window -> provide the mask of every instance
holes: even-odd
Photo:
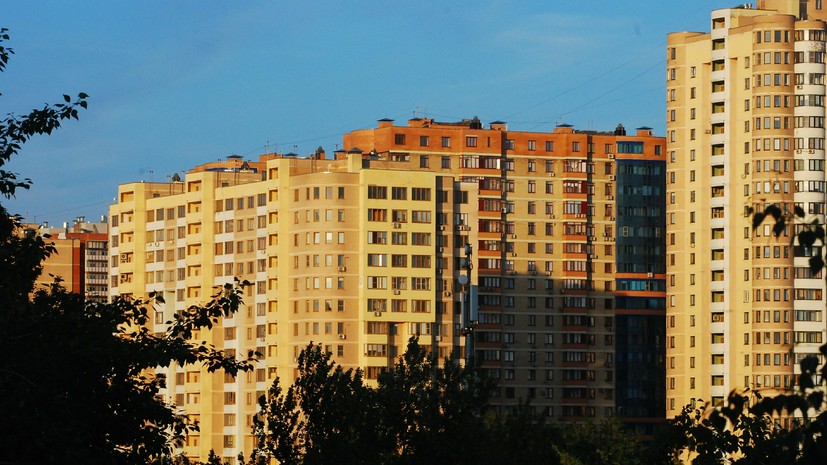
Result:
[[[368,221],[380,221],[382,222],[387,221],[387,210],[383,209],[368,209]]]
[[[417,201],[429,201],[431,198],[431,188],[412,188],[411,192],[412,194],[411,199]]]
[[[394,143],[398,145],[404,145],[406,142],[406,138],[405,134],[394,134]]]
[[[369,185],[368,188],[368,199],[387,199],[387,187],[383,186]]]
[[[395,200],[406,200],[407,196],[407,188],[405,187],[392,187],[392,199]]]
[[[450,147],[451,147],[451,141],[450,137],[442,137],[441,140],[441,146],[445,148]]]
[[[477,147],[477,137],[475,136],[467,136],[466,139],[466,147]]]
[[[420,146],[425,147],[427,147],[429,144],[429,137],[427,136],[420,136],[420,143],[419,141]]]
[[[411,212],[411,219],[413,223],[431,223],[431,211],[417,211],[415,210]]]

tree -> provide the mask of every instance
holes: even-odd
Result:
[[[250,463],[266,463],[266,459],[272,457],[284,464],[314,464],[331,463],[360,464],[479,463],[483,429],[480,413],[484,406],[489,385],[480,378],[475,370],[463,368],[448,358],[441,368],[432,355],[412,337],[405,353],[391,369],[379,375],[377,388],[366,387],[360,370],[345,370],[331,361],[331,354],[323,352],[321,346],[311,344],[301,352],[298,358],[298,379],[284,392],[277,378],[265,399],[260,399],[261,413],[254,421],[254,430],[259,446],[252,454]]]
[[[187,431],[197,427],[158,396],[166,383],[163,377],[152,374],[156,366],[204,364],[212,371],[223,369],[232,374],[252,368],[251,359],[237,360],[208,345],[190,341],[194,330],[209,327],[236,310],[241,301],[241,282],[221,288],[205,306],[193,306],[170,322],[167,333],[155,336],[146,329],[148,318],[163,301],[159,295],[137,300],[118,299],[106,304],[84,302],[82,297],[64,290],[57,279],[50,287],[35,289],[35,281],[41,270],[41,262],[55,250],[33,231],[21,231],[20,220],[0,205],[0,348],[0,410],[1,464],[57,463],[144,464],[170,460],[171,445]],[[48,105],[22,116],[8,114],[0,124],[0,168],[21,150],[23,144],[35,135],[48,135],[65,120],[77,118],[79,109],[87,108],[85,93],[74,99],[64,95],[64,103]],[[8,199],[32,182],[0,169],[0,193]],[[4,45],[9,39],[6,29],[0,29],[0,72],[4,69],[13,51]]]
[[[557,446],[561,456],[561,464],[566,465],[642,465],[649,462],[644,461],[644,447],[642,443],[624,431],[621,421],[617,417],[612,417],[598,424],[589,423],[570,425],[562,428],[560,441]]]
[[[483,416],[484,439],[478,442],[480,464],[503,464],[507,463],[524,464],[538,464],[553,465],[562,463],[560,450],[565,447],[562,437],[561,427],[545,422],[546,418],[535,414],[530,404],[525,403],[508,413],[489,411]]]
[[[311,344],[298,355],[298,379],[283,393],[278,377],[274,382],[267,396],[260,399],[261,414],[254,419],[254,433],[258,439],[258,447],[253,454],[252,461],[265,457],[273,457],[283,465],[336,463],[343,464],[369,464],[382,463],[389,450],[381,443],[376,412],[375,393],[364,385],[360,370],[345,370],[331,361],[331,354],[324,352],[320,345]]]
[[[397,451],[399,463],[477,463],[473,459],[476,455],[482,432],[482,423],[479,416],[486,405],[490,384],[480,376],[476,369],[460,366],[456,360],[447,357],[441,367],[437,358],[424,347],[419,345],[417,338],[411,338],[404,354],[391,369],[380,374],[378,378],[377,396],[382,415],[382,432]]]

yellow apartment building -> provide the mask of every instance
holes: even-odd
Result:
[[[344,136],[343,148],[330,157],[320,149],[308,157],[268,154],[252,162],[235,157],[198,167],[170,183],[132,183],[119,186],[117,201],[110,209],[111,295],[142,297],[153,290],[166,297],[154,320],[154,331],[163,331],[174,312],[207,300],[215,287],[239,278],[250,281],[241,311],[199,338],[241,355],[252,349],[265,355],[254,371],[234,379],[193,367],[168,369],[167,398],[201,423],[200,433],[189,437],[183,452],[204,458],[212,448],[227,461],[254,447],[249,428],[257,401],[277,375],[287,384],[294,379],[297,353],[311,341],[322,344],[343,366],[361,368],[370,382],[393,362],[413,334],[440,356],[464,354],[460,301],[469,298],[475,311],[473,357],[498,384],[491,400],[505,410],[528,400],[537,411],[559,420],[580,421],[618,414],[643,433],[664,416],[665,238],[665,140],[643,127],[631,136],[620,126],[612,132],[577,131],[563,124],[551,132],[512,132],[500,121],[484,127],[477,118],[448,124],[415,117],[404,127],[382,119],[376,128],[352,131]],[[469,287],[458,282],[467,243],[473,252]]]
[[[806,214],[805,222],[824,222],[825,188],[824,162],[825,32],[827,13],[821,0],[759,0],[754,8],[750,4],[711,12],[711,33],[679,32],[669,34],[667,49],[667,276],[667,416],[678,414],[683,405],[703,400],[720,405],[731,390],[747,388],[766,394],[776,394],[792,386],[802,356],[816,354],[824,339],[825,283],[822,274],[811,275],[808,264],[809,256],[823,253],[821,244],[805,249],[789,239],[804,226],[796,224],[774,238],[771,218],[753,232],[750,208],[762,212],[768,205],[777,205],[787,214],[799,206]]]

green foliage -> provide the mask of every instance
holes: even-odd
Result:
[[[321,346],[310,344],[298,357],[299,376],[294,384],[283,394],[277,378],[271,388],[268,397],[260,399],[261,415],[254,420],[254,434],[259,438],[259,446],[252,457],[272,456],[284,465],[337,463],[344,464],[366,464],[377,463],[377,457],[381,456],[381,448],[377,446],[379,437],[375,414],[372,410],[374,393],[362,383],[361,371],[345,370],[331,361],[331,355],[322,351]]]
[[[469,453],[462,445],[475,442],[482,432],[478,414],[485,406],[490,384],[481,378],[478,371],[461,367],[456,361],[449,358],[440,366],[436,358],[424,347],[419,345],[417,338],[411,338],[406,351],[392,369],[381,373],[378,379],[377,395],[383,419],[382,432],[398,452],[397,463],[435,463],[441,461],[462,464]]]
[[[562,428],[562,440],[561,461],[562,465],[642,465],[648,463],[644,458],[644,445],[627,435],[619,419],[611,418],[599,424],[588,423]]]
[[[50,464],[81,463],[110,464],[187,463],[170,456],[171,445],[185,433],[197,427],[158,397],[166,379],[152,374],[157,366],[204,364],[210,371],[223,370],[232,374],[252,368],[253,353],[245,361],[229,357],[209,344],[190,342],[194,330],[208,328],[237,309],[245,282],[221,288],[204,307],[191,307],[170,323],[168,331],[160,336],[149,332],[145,325],[163,299],[152,294],[148,300],[117,299],[107,304],[84,302],[81,296],[65,291],[58,280],[48,288],[34,289],[42,261],[55,250],[33,231],[22,231],[18,217],[10,215],[0,204],[0,325],[0,351],[5,355],[0,362],[0,437],[4,438],[0,453],[0,464]],[[23,116],[9,115],[0,123],[0,167],[20,151],[22,144],[37,134],[49,134],[66,119],[77,118],[79,108],[86,108],[86,94],[80,93],[76,100],[64,95],[62,104],[46,105]],[[10,199],[18,188],[28,188],[30,180],[19,181],[16,175],[0,169],[0,194]],[[6,47],[7,31],[0,29],[0,72],[8,62],[13,50]]]
[[[563,427],[546,423],[545,418],[535,415],[530,405],[526,403],[518,406],[516,410],[510,413],[503,413],[492,411],[486,412],[483,419],[483,433],[480,437],[485,439],[478,442],[474,447],[477,453],[478,464],[557,464],[561,463],[561,455],[559,451],[568,447],[563,440]],[[579,425],[566,425],[570,429],[579,428]]]
[[[331,362],[331,354],[323,353],[320,346],[311,344],[299,355],[299,377],[294,385],[283,391],[277,379],[265,398],[260,399],[261,413],[255,420],[254,432],[259,445],[245,464],[264,465],[271,457],[283,464],[321,464],[325,463],[405,465],[439,463],[486,465],[538,463],[549,464],[642,464],[640,442],[623,432],[619,422],[615,420],[599,425],[550,425],[533,413],[530,405],[520,405],[513,413],[499,413],[485,404],[492,384],[480,376],[477,370],[461,366],[449,357],[441,363],[412,337],[405,352],[389,370],[380,374],[375,388],[366,387],[358,370],[345,370]]]

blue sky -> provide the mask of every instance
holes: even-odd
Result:
[[[550,131],[557,123],[570,123],[581,129],[609,130],[621,123],[628,127],[651,126],[662,136],[665,124],[665,42],[668,31],[707,30],[711,9],[735,6],[737,1],[618,0],[376,1],[226,1],[196,0],[88,1],[17,1],[4,1],[1,27],[9,27],[15,55],[0,79],[2,113],[24,113],[47,102],[60,102],[62,94],[89,93],[89,109],[48,137],[35,138],[7,168],[33,180],[35,185],[4,204],[30,221],[58,223],[82,215],[93,219],[105,214],[121,182],[166,180],[174,173],[233,154],[254,158],[267,149],[308,154],[320,145],[331,153],[347,131],[374,127],[378,118],[393,118],[400,124],[416,114],[448,122],[477,115],[484,122],[503,120],[514,130]]]

